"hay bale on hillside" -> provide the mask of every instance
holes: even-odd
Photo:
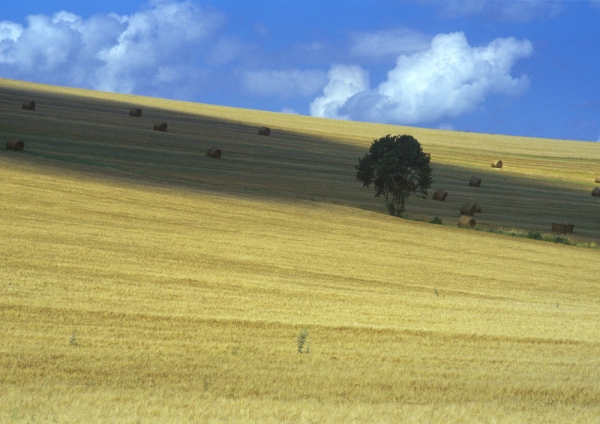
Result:
[[[461,208],[460,210],[460,214],[462,215],[473,216],[476,211],[476,204],[464,203]]]
[[[6,148],[9,150],[18,151],[22,151],[24,148],[24,143],[21,139],[16,137],[12,137],[7,141]]]
[[[446,198],[448,194],[447,192],[441,189],[438,189],[433,195],[433,200],[440,201],[445,201]]]
[[[431,159],[431,154],[426,152],[423,152],[425,156],[429,159]]]
[[[163,122],[155,122],[154,125],[154,130],[165,132],[167,131],[167,123]]]
[[[574,224],[565,222],[561,222],[557,223],[552,223],[552,232],[554,232],[564,234],[569,233],[573,233],[574,229]]]
[[[258,133],[260,135],[266,136],[270,136],[271,131],[270,128],[263,126],[259,128]]]
[[[600,183],[600,176],[597,176],[595,179],[595,183]]]
[[[481,209],[480,205],[476,204],[472,205],[475,207],[475,212],[478,213],[482,213],[482,209]]]
[[[595,187],[597,188],[594,188],[592,192],[592,196],[596,197],[600,197],[600,187]]]
[[[493,162],[492,162],[491,166],[494,168],[502,168],[503,166],[503,164],[501,160],[497,160]]]
[[[213,147],[207,150],[206,156],[212,158],[221,158],[222,154],[222,151],[216,147]]]
[[[139,108],[134,108],[130,109],[129,115],[135,117],[141,117],[142,115],[142,110]]]
[[[476,227],[476,221],[472,217],[463,215],[461,217],[458,222],[458,226],[461,227],[468,228],[472,229]]]
[[[35,106],[36,107],[35,101],[31,100],[27,101],[24,101],[22,104],[22,109],[27,110],[35,110]]]
[[[474,176],[470,178],[470,180],[468,185],[471,186],[475,187],[479,187],[481,183],[482,179]]]

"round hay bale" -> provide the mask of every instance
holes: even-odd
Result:
[[[217,158],[217,159],[221,158],[222,154],[222,151],[216,147],[211,147],[213,148],[208,149],[206,156],[212,158]]]
[[[461,208],[460,210],[460,214],[462,215],[473,216],[476,211],[476,204],[464,203]]]
[[[271,131],[270,128],[264,126],[259,128],[258,133],[259,135],[270,136]]]
[[[448,194],[447,192],[441,189],[437,189],[433,196],[433,200],[440,201],[445,201],[446,198]]]
[[[154,125],[154,130],[165,132],[167,131],[167,123],[163,122],[155,122]]]
[[[595,183],[600,183],[600,176],[597,176],[595,179]]]
[[[482,209],[481,209],[480,205],[476,204],[472,205],[475,207],[475,212],[478,213],[482,213]]]
[[[470,178],[470,180],[468,185],[471,186],[475,187],[479,187],[481,183],[482,179],[474,176]]]
[[[592,196],[595,197],[600,197],[600,187],[595,187],[592,192]]]
[[[27,110],[35,110],[35,106],[36,107],[35,101],[31,100],[27,101],[24,101],[22,104],[22,109]]]
[[[469,216],[462,215],[458,222],[458,226],[461,227],[473,229],[476,227],[476,220]]]
[[[6,147],[8,150],[21,151],[24,149],[24,142],[20,139],[16,137],[12,137],[14,138],[10,138],[7,142]]]
[[[494,168],[502,168],[503,166],[503,164],[501,160],[497,160],[493,162],[492,162],[491,166]]]
[[[135,117],[141,117],[142,115],[142,110],[139,108],[134,108],[130,109],[129,115]]]
[[[569,233],[573,233],[574,229],[574,224],[566,222],[561,222],[557,223],[552,223],[552,232],[554,232],[564,234]]]

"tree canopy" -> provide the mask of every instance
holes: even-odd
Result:
[[[389,213],[394,216],[400,216],[404,211],[406,201],[411,194],[421,198],[427,198],[427,190],[432,184],[432,170],[429,164],[431,160],[423,152],[420,143],[413,137],[409,135],[387,135],[373,141],[368,153],[358,160],[356,167],[358,180],[363,182],[363,186],[368,187],[373,184],[375,188],[375,197],[384,196]]]

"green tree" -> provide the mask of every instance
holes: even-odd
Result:
[[[363,157],[359,159],[356,167],[358,180],[363,182],[363,186],[368,187],[373,184],[375,188],[375,197],[384,195],[389,213],[394,216],[400,216],[404,212],[406,199],[413,193],[418,197],[427,198],[427,189],[430,188],[432,182],[430,160],[423,152],[420,143],[413,137],[409,135],[396,136],[388,135],[373,141],[368,153]]]

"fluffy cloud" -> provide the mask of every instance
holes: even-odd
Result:
[[[529,57],[534,49],[528,40],[519,41],[513,38],[497,39],[484,47],[471,47],[463,33],[437,34],[428,49],[412,54],[398,57],[395,68],[387,73],[387,79],[374,89],[369,88],[367,72],[359,67],[334,66],[328,74],[329,82],[323,91],[323,95],[315,99],[310,106],[311,115],[325,117],[402,124],[414,124],[456,117],[472,110],[490,95],[520,95],[528,89],[529,82],[527,76],[515,78],[509,74],[517,59]]]
[[[0,73],[4,76],[56,84],[72,85],[117,92],[147,92],[164,84],[171,84],[175,81],[189,81],[196,73],[192,66],[194,58],[198,56],[198,46],[210,36],[223,21],[219,14],[204,11],[190,1],[162,0],[151,0],[148,7],[130,16],[120,16],[115,14],[99,15],[86,19],[64,11],[51,16],[33,15],[28,17],[26,26],[6,21],[0,22]]]
[[[407,54],[426,49],[430,46],[431,37],[419,32],[407,29],[396,29],[397,30],[371,32],[369,33],[358,32],[351,35],[351,39],[350,54],[355,57],[363,57],[370,58],[391,56],[395,58],[400,54]]]
[[[324,95],[315,99],[310,105],[310,115],[315,116],[342,119],[350,119],[349,115],[339,115],[338,112],[345,104],[349,99],[358,94],[366,91],[369,87],[369,79],[368,72],[357,66],[343,66],[339,65],[331,68],[327,75],[329,82],[322,91]]]
[[[244,73],[242,77],[242,86],[246,92],[258,96],[274,96],[284,98],[294,97],[298,96],[305,97],[309,97],[314,95],[326,85],[327,81],[326,73],[321,70],[303,70],[292,69],[290,70],[271,70],[249,71]]]
[[[162,64],[169,64],[169,82],[187,77],[178,70],[191,62],[197,47],[212,31],[218,23],[191,2],[180,3],[172,1],[162,1],[156,0],[151,3],[153,7],[130,16],[121,18],[126,27],[119,35],[115,44],[101,50],[96,57],[104,63],[96,73],[96,88],[103,90],[123,92],[132,92],[140,76],[156,73]]]

